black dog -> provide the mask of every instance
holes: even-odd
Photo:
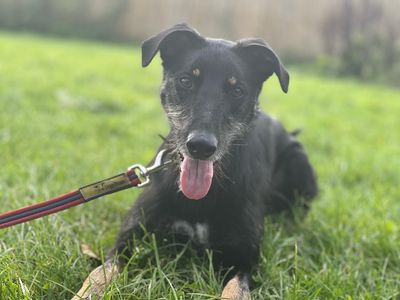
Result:
[[[133,236],[142,236],[142,225],[149,231],[160,235],[170,233],[185,234],[195,242],[213,250],[217,260],[225,267],[233,267],[232,275],[228,279],[222,294],[223,299],[250,299],[249,284],[250,275],[258,260],[263,231],[265,214],[289,210],[299,198],[309,200],[317,194],[315,175],[301,144],[276,120],[260,111],[258,99],[264,81],[275,73],[284,92],[288,91],[289,75],[273,50],[262,39],[246,39],[236,42],[202,37],[193,29],[183,24],[179,24],[145,41],[142,46],[142,66],[147,66],[159,50],[163,61],[164,73],[161,91],[161,101],[169,121],[171,131],[159,149],[167,149],[174,163],[151,177],[152,185],[143,192],[135,203],[122,227],[108,261],[100,272],[98,268],[89,276],[79,295],[99,294],[109,279],[117,274],[124,257],[129,257],[133,247]],[[111,263],[116,254],[119,258],[119,264]]]

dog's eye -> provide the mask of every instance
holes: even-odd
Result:
[[[180,84],[185,88],[189,89],[192,88],[193,84],[192,80],[190,80],[192,79],[186,76],[179,78],[179,80]]]
[[[239,87],[235,87],[231,92],[231,95],[235,98],[240,98],[244,96],[244,91],[243,89]]]

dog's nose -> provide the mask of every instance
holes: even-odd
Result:
[[[204,160],[208,158],[214,154],[217,148],[217,140],[215,135],[206,133],[200,133],[196,134],[190,134],[186,143],[187,148],[189,152],[194,159],[199,159]]]

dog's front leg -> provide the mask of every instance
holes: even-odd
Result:
[[[85,280],[81,288],[72,300],[85,299],[92,299],[93,296],[99,297],[103,296],[106,289],[110,282],[118,276],[122,269],[124,264],[131,255],[134,247],[134,237],[139,238],[143,236],[143,227],[151,231],[154,227],[156,223],[159,223],[161,218],[158,203],[158,198],[150,188],[140,195],[128,214],[121,228],[113,248],[106,257],[106,262],[102,265],[93,270]]]
[[[251,298],[249,286],[249,283],[250,273],[241,271],[235,274],[226,284],[222,292],[221,299],[238,300],[250,300]]]
[[[256,210],[256,205],[251,207],[243,207],[240,211],[248,211],[243,215],[233,215],[223,219],[223,223],[227,226],[220,225],[215,233],[216,236],[220,237],[220,244],[215,245],[214,259],[215,263],[221,265],[225,268],[232,268],[228,273],[224,281],[224,287],[222,292],[221,299],[238,300],[250,300],[251,296],[250,289],[251,273],[256,267],[258,261],[263,233],[264,214],[262,209]],[[248,218],[245,216],[252,216]]]
[[[257,248],[247,247],[240,249],[235,248],[234,244],[229,247],[226,246],[221,249],[217,249],[220,253],[216,252],[215,260],[218,264],[222,263],[223,268],[228,268],[233,267],[233,269],[229,271],[224,281],[224,285],[221,296],[221,299],[238,300],[251,300],[250,288],[251,270],[253,270],[256,264],[256,260],[258,251]],[[245,246],[249,245],[245,240]]]

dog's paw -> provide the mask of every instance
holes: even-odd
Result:
[[[221,299],[230,300],[251,300],[250,290],[246,282],[241,281],[239,277],[235,276],[230,280],[228,282],[225,286],[222,292]]]
[[[96,296],[98,298],[102,297],[108,284],[120,273],[120,269],[118,265],[113,263],[109,262],[94,269],[85,280],[81,288],[77,293],[71,300],[94,299],[92,298]]]

